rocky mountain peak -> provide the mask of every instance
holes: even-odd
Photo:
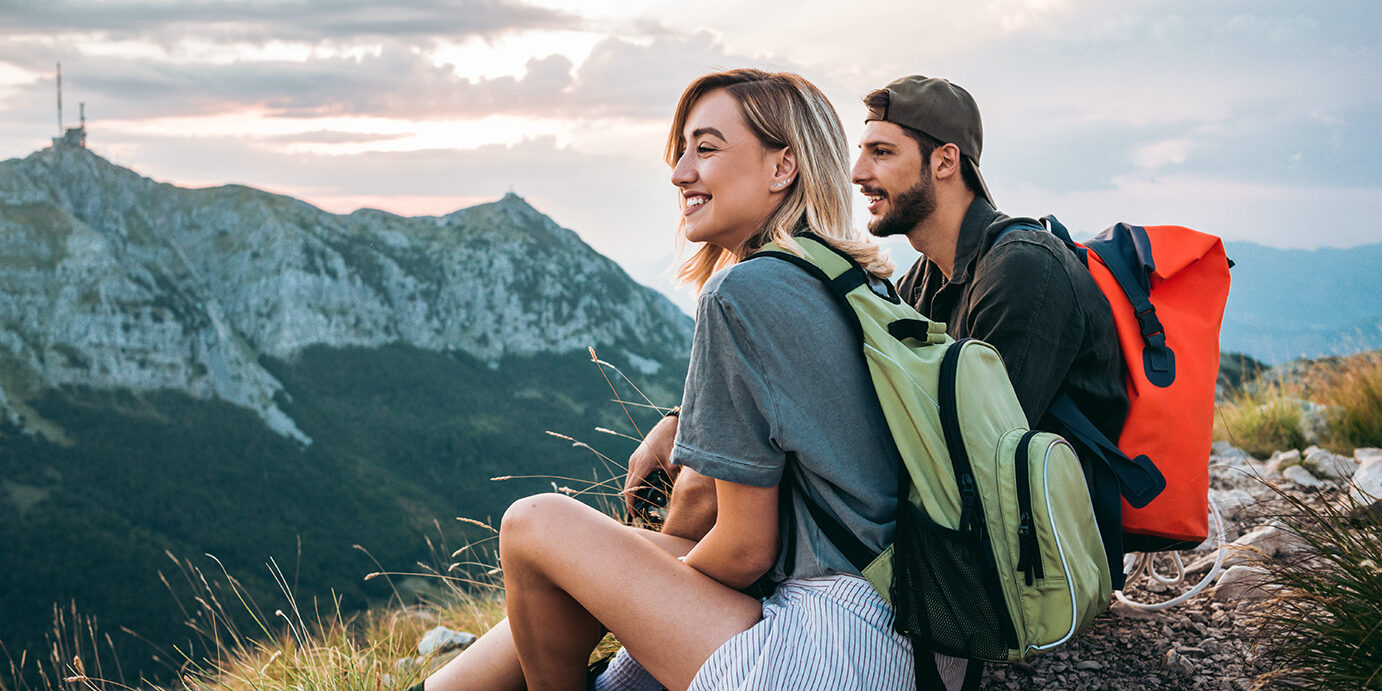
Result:
[[[33,429],[43,424],[22,404],[37,388],[68,385],[139,390],[175,389],[248,407],[281,434],[309,442],[274,400],[283,387],[259,362],[263,358],[289,359],[308,346],[375,348],[398,342],[433,351],[460,351],[498,365],[506,355],[565,352],[593,346],[612,347],[646,369],[686,355],[692,323],[664,297],[632,281],[620,268],[516,194],[440,217],[407,218],[373,210],[335,216],[295,199],[237,185],[193,190],[155,182],[79,146],[56,146],[0,164],[0,230],[7,239],[0,259],[0,407]]]

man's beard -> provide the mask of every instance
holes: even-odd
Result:
[[[929,178],[923,175],[917,184],[895,197],[890,197],[888,201],[891,208],[882,216],[871,220],[868,225],[869,231],[875,236],[881,238],[910,232],[935,211],[937,204],[933,186]]]

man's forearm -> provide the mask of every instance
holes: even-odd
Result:
[[[717,512],[717,506],[714,480],[687,468],[682,468],[677,478],[669,501],[666,519],[661,533],[698,541],[704,537],[715,523]]]

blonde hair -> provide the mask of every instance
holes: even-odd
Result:
[[[755,69],[738,69],[701,76],[687,87],[678,102],[665,153],[668,164],[675,167],[687,147],[684,130],[691,109],[700,98],[713,90],[723,89],[737,102],[743,120],[764,147],[771,149],[790,148],[796,155],[797,173],[778,208],[767,219],[762,228],[739,247],[729,250],[706,243],[678,269],[677,278],[699,290],[714,272],[743,259],[770,241],[796,255],[804,254],[792,236],[810,230],[849,255],[868,272],[885,279],[893,274],[893,263],[871,238],[852,227],[848,148],[838,114],[819,88],[800,76],[789,72],[770,73]],[[677,233],[684,243],[684,219]]]

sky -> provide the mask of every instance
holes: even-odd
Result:
[[[999,207],[1013,215],[1057,214],[1077,235],[1088,236],[1118,221],[1191,226],[1226,238],[1285,248],[1346,247],[1382,241],[1382,4],[1377,0],[1311,2],[1191,0],[1005,0],[876,2],[703,0],[693,3],[644,0],[405,0],[385,3],[348,0],[0,0],[0,159],[28,156],[58,134],[54,64],[62,62],[64,125],[76,126],[78,102],[86,105],[89,148],[156,180],[196,187],[238,183],[297,197],[338,214],[368,206],[406,215],[438,215],[514,192],[638,275],[671,261],[678,203],[661,150],[680,90],[702,73],[743,66],[798,72],[822,87],[842,116],[852,151],[863,128],[862,95],[906,73],[945,77],[971,91],[981,107],[985,137],[981,169]],[[866,220],[860,195],[854,217]]]

